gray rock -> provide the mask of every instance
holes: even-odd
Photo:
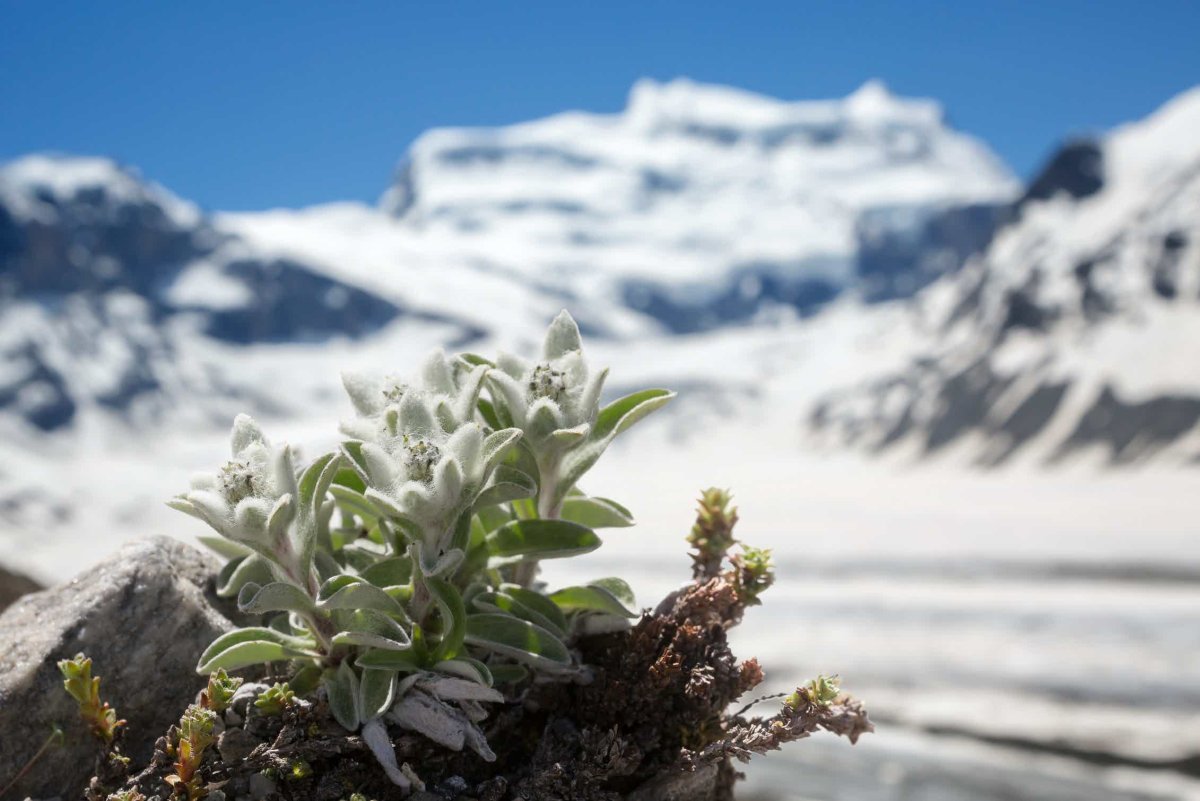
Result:
[[[720,796],[719,765],[709,765],[692,772],[673,772],[660,775],[645,782],[628,795],[629,801],[716,801]]]
[[[127,544],[114,556],[63,585],[21,598],[0,616],[0,730],[0,787],[17,774],[42,744],[54,723],[61,725],[66,735],[66,747],[48,751],[14,789],[12,796],[78,798],[93,769],[97,746],[80,720],[75,702],[65,693],[56,661],[83,652],[93,659],[93,674],[101,677],[100,693],[127,722],[123,751],[143,765],[153,752],[153,743],[180,714],[204,683],[194,670],[200,653],[214,638],[234,627],[210,589],[215,565],[206,554],[174,540],[161,537]]]
[[[277,786],[274,780],[262,773],[256,773],[251,776],[249,784],[251,796],[256,801],[261,801],[276,792]]]
[[[231,728],[222,733],[218,739],[217,747],[221,757],[226,763],[237,763],[249,756],[263,742],[244,729],[240,728]]]
[[[24,575],[0,566],[0,612],[5,609],[22,596],[42,589],[42,586],[32,579]]]

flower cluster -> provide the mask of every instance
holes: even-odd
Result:
[[[577,484],[617,435],[674,397],[667,390],[644,390],[601,406],[600,396],[607,370],[589,371],[575,321],[565,311],[550,324],[540,361],[433,353],[413,379],[346,374],[342,380],[357,415],[343,424],[341,446],[297,470],[289,446],[272,444],[250,417],[234,421],[230,460],[216,472],[195,477],[190,491],[172,500],[171,505],[207,523],[219,536],[202,540],[228,560],[217,581],[220,594],[237,597],[241,611],[262,616],[262,625],[236,630],[216,640],[201,657],[198,671],[234,670],[269,662],[291,662],[291,688],[319,686],[338,722],[362,735],[398,786],[414,785],[413,771],[396,765],[385,723],[416,731],[451,749],[470,748],[487,760],[494,757],[479,727],[487,708],[528,681],[577,673],[580,667],[569,646],[573,633],[626,627],[637,606],[626,583],[614,577],[553,591],[537,580],[539,561],[587,553],[601,544],[596,528],[632,525],[630,513],[615,501],[585,495]]]

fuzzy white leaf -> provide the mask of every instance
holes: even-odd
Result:
[[[543,351],[544,358],[548,360],[558,359],[572,351],[580,351],[582,346],[579,328],[575,321],[567,311],[563,310],[552,321],[547,331],[544,342]]]

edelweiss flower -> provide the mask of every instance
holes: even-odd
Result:
[[[578,326],[565,309],[552,322],[544,341],[542,362],[532,363],[504,353],[497,360],[497,369],[489,372],[486,377],[500,398],[514,426],[522,429],[535,448],[542,449],[550,444],[551,439],[564,446],[575,442],[587,435],[597,419],[601,389],[608,372],[607,368],[591,375],[584,358]]]
[[[191,479],[191,490],[168,502],[171,506],[201,519],[223,536],[247,546],[274,559],[278,549],[273,550],[272,540],[282,537],[295,514],[295,502],[298,492],[292,455],[289,446],[272,446],[254,420],[244,413],[235,419],[231,435],[232,458],[215,473],[198,474]]]
[[[352,372],[342,373],[343,384],[358,415],[356,419],[342,424],[343,433],[367,443],[385,435],[389,415],[396,416],[405,396],[416,391],[423,396],[442,430],[448,433],[474,418],[475,407],[487,366],[468,367],[459,362],[451,362],[440,348],[429,355],[422,368],[419,382],[408,382],[395,375],[377,376]]]
[[[482,426],[474,422],[461,423],[449,434],[430,405],[443,399],[410,389],[396,407],[385,410],[383,429],[374,440],[361,445],[362,467],[368,487],[366,496],[389,515],[413,525],[419,529],[426,554],[432,558],[446,549],[461,514],[471,506],[506,450],[521,435],[518,430],[508,429],[485,436]]]
[[[553,319],[544,341],[542,360],[531,364],[510,355],[502,355],[487,376],[495,405],[496,419],[523,431],[536,467],[538,513],[542,518],[557,518],[566,495],[606,449],[613,438],[651,412],[667,403],[675,394],[664,390],[646,390],[628,395],[601,409],[599,403],[608,368],[591,374],[583,356],[579,328],[566,310]]]

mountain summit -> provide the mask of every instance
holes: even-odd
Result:
[[[644,79],[634,86],[624,111],[614,114],[569,112],[522,124],[497,128],[436,129],[418,138],[380,205],[418,238],[445,244],[447,259],[474,259],[565,291],[579,292],[642,312],[674,332],[687,332],[743,321],[766,309],[783,307],[805,315],[862,280],[858,260],[865,219],[888,231],[913,231],[949,208],[1007,203],[1020,189],[1008,169],[980,142],[945,125],[940,107],[932,101],[900,99],[874,80],[843,100],[786,102],[740,90],[679,79],[664,83]],[[908,293],[937,275],[916,271],[906,277]],[[915,267],[898,261],[892,266],[897,275]]]

